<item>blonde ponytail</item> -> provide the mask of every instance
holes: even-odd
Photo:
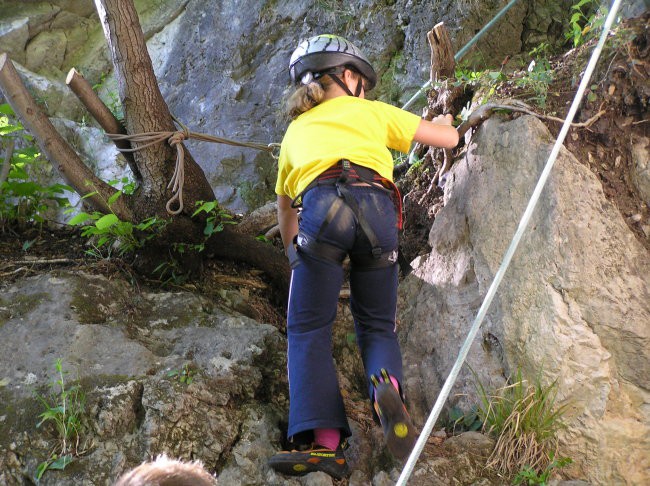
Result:
[[[325,91],[319,81],[315,80],[305,85],[301,85],[289,98],[287,104],[287,111],[290,117],[293,119],[317,105],[324,99]]]

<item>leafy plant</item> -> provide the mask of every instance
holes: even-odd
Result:
[[[553,81],[553,73],[547,54],[550,46],[546,43],[542,43],[529,53],[532,58],[532,60],[523,76],[515,80],[515,84],[523,88],[532,90],[533,95],[530,99],[538,104],[542,108],[546,106],[546,100],[550,83]]]
[[[3,175],[0,179],[0,227],[13,222],[33,222],[40,225],[45,221],[47,211],[52,207],[65,207],[70,203],[63,195],[65,191],[73,191],[69,186],[62,184],[41,185],[35,180],[34,173],[41,160],[39,151],[30,135],[25,132],[23,126],[15,119],[15,115],[9,104],[1,104],[0,109],[0,146],[4,147],[18,143],[20,148],[13,150],[9,165],[4,172],[0,170]]]
[[[47,460],[38,465],[36,476],[38,481],[47,469],[64,469],[77,456],[81,454],[80,445],[86,428],[83,421],[83,416],[85,409],[85,394],[78,385],[67,386],[65,378],[67,372],[63,370],[62,360],[58,358],[54,364],[59,377],[50,384],[50,395],[46,397],[40,395],[36,396],[45,409],[39,416],[40,420],[37,424],[37,429],[46,423],[53,423],[58,444]]]
[[[455,405],[449,411],[448,415],[450,432],[453,433],[458,433],[468,431],[475,431],[480,430],[483,424],[478,413],[478,407],[476,406],[471,407],[468,411],[464,411]]]
[[[541,473],[549,466],[557,449],[557,433],[563,426],[561,420],[567,406],[556,407],[557,381],[545,386],[538,381],[532,386],[522,378],[521,371],[518,370],[513,383],[497,391],[496,395],[488,395],[480,381],[477,386],[481,403],[478,410],[478,416],[484,423],[483,429],[490,435],[494,436],[497,441],[487,465],[505,475],[510,475],[527,467]]]
[[[121,220],[112,210],[107,215],[97,211],[90,213],[80,212],[69,220],[68,224],[73,226],[82,225],[81,235],[88,238],[96,237],[93,248],[86,253],[102,258],[110,257],[112,250],[116,248],[120,256],[143,247],[145,243],[158,234],[167,223],[167,221],[156,217],[147,218],[138,224]],[[107,201],[107,206],[110,208],[124,192],[124,190],[117,190]],[[90,197],[98,193],[92,192],[85,195],[82,199]]]
[[[492,70],[476,71],[470,69],[463,65],[456,65],[454,77],[455,77],[454,86],[467,85],[478,86],[484,87],[485,91],[482,95],[480,100],[481,104],[488,102],[491,97],[495,94],[498,86],[508,80],[507,77],[502,71],[490,71]]]
[[[583,44],[593,36],[593,32],[597,32],[603,24],[608,12],[607,7],[601,6],[599,0],[581,0],[570,8],[572,13],[569,22],[569,29],[565,34],[565,38],[573,43],[574,48]]]
[[[193,382],[197,372],[189,363],[185,363],[182,368],[175,370],[170,370],[167,374],[168,377],[175,378],[181,383],[189,385]]]
[[[197,201],[196,204],[197,208],[192,215],[192,218],[202,213],[207,213],[206,224],[204,232],[206,239],[218,232],[223,231],[225,224],[236,224],[235,222],[231,221],[232,217],[228,212],[220,208],[218,201]]]
[[[551,462],[540,474],[531,467],[527,466],[518,472],[513,481],[513,484],[518,485],[523,484],[529,486],[537,485],[546,486],[550,476],[554,470],[562,468],[572,463],[572,459],[565,457],[557,459],[554,459],[554,454],[550,453]]]
[[[60,457],[55,454],[53,454],[49,459],[40,463],[37,467],[35,478],[38,484],[44,473],[48,470],[64,470],[73,460],[72,455],[65,455]]]

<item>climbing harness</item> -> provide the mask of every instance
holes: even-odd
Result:
[[[292,202],[292,207],[296,208],[301,206],[303,197],[307,192],[315,187],[325,185],[332,185],[336,187],[338,197],[330,207],[315,239],[300,230],[293,243],[288,246],[287,252],[291,269],[300,264],[299,252],[303,252],[311,256],[340,264],[347,255],[347,251],[325,242],[321,241],[320,237],[328,226],[334,220],[345,205],[352,211],[371,246],[371,250],[366,254],[351,254],[350,259],[357,269],[381,268],[395,264],[398,258],[397,250],[383,252],[376,236],[370,225],[364,216],[349,188],[349,184],[362,183],[385,192],[391,196],[398,212],[398,227],[401,228],[401,196],[396,186],[389,180],[380,176],[374,171],[368,168],[354,164],[343,158],[335,165],[325,171],[305,188]]]
[[[148,132],[136,134],[106,134],[113,142],[126,140],[135,143],[142,143],[143,145],[128,149],[118,148],[119,152],[132,153],[161,142],[167,141],[169,145],[176,148],[177,153],[174,173],[167,187],[172,189],[173,195],[166,205],[167,212],[172,215],[178,215],[183,211],[184,161],[184,149],[182,143],[185,140],[191,139],[250,148],[271,153],[274,159],[278,158],[277,152],[281,144],[276,143],[264,144],[252,142],[240,142],[229,139],[190,131],[185,125],[172,115],[173,119],[182,130],[168,131]],[[178,208],[174,210],[171,209],[172,204],[178,200]]]
[[[405,486],[423,449],[443,406],[446,401],[469,351],[471,345],[487,312],[497,290],[532,216],[544,187],[570,127],[599,58],[606,39],[620,6],[621,0],[614,0],[613,4],[607,17],[598,43],[593,52],[564,123],[547,161],[513,238],[498,269],[475,319],[461,348],[458,356],[443,386],[431,412],[408,460],[395,486]]]

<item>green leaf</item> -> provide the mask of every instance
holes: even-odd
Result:
[[[85,199],[89,198],[98,194],[98,192],[97,191],[93,191],[86,194],[81,197],[82,200]]]
[[[50,462],[51,461],[44,461],[39,464],[37,468],[35,478],[37,482],[38,483],[47,469],[49,468]]]
[[[101,247],[107,243],[108,241],[109,243],[110,237],[108,236],[102,236],[97,242],[97,247]]]
[[[59,458],[54,461],[49,465],[49,469],[56,470],[64,470],[66,466],[73,462],[73,458],[72,455],[66,455]]]
[[[119,218],[113,213],[109,213],[101,217],[100,219],[96,221],[95,225],[98,229],[103,230],[108,228],[112,226],[118,222]]]
[[[23,127],[19,125],[8,125],[0,127],[0,135],[5,135],[19,131],[23,130]]]
[[[78,225],[83,223],[87,221],[93,217],[89,214],[84,212],[82,212],[72,217],[68,222],[69,225]]]
[[[11,106],[7,103],[2,103],[4,104],[0,104],[0,113],[7,115],[15,115],[15,113]]]
[[[118,191],[117,191],[112,195],[109,198],[107,202],[108,206],[110,206],[122,195],[122,191],[120,190]]]

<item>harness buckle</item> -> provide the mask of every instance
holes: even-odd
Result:
[[[340,183],[346,183],[348,179],[348,175],[351,169],[351,164],[349,160],[345,159],[341,159],[341,173],[338,179],[339,184]]]
[[[382,251],[381,247],[373,247],[371,251],[372,255],[374,259],[379,259],[382,255]]]

